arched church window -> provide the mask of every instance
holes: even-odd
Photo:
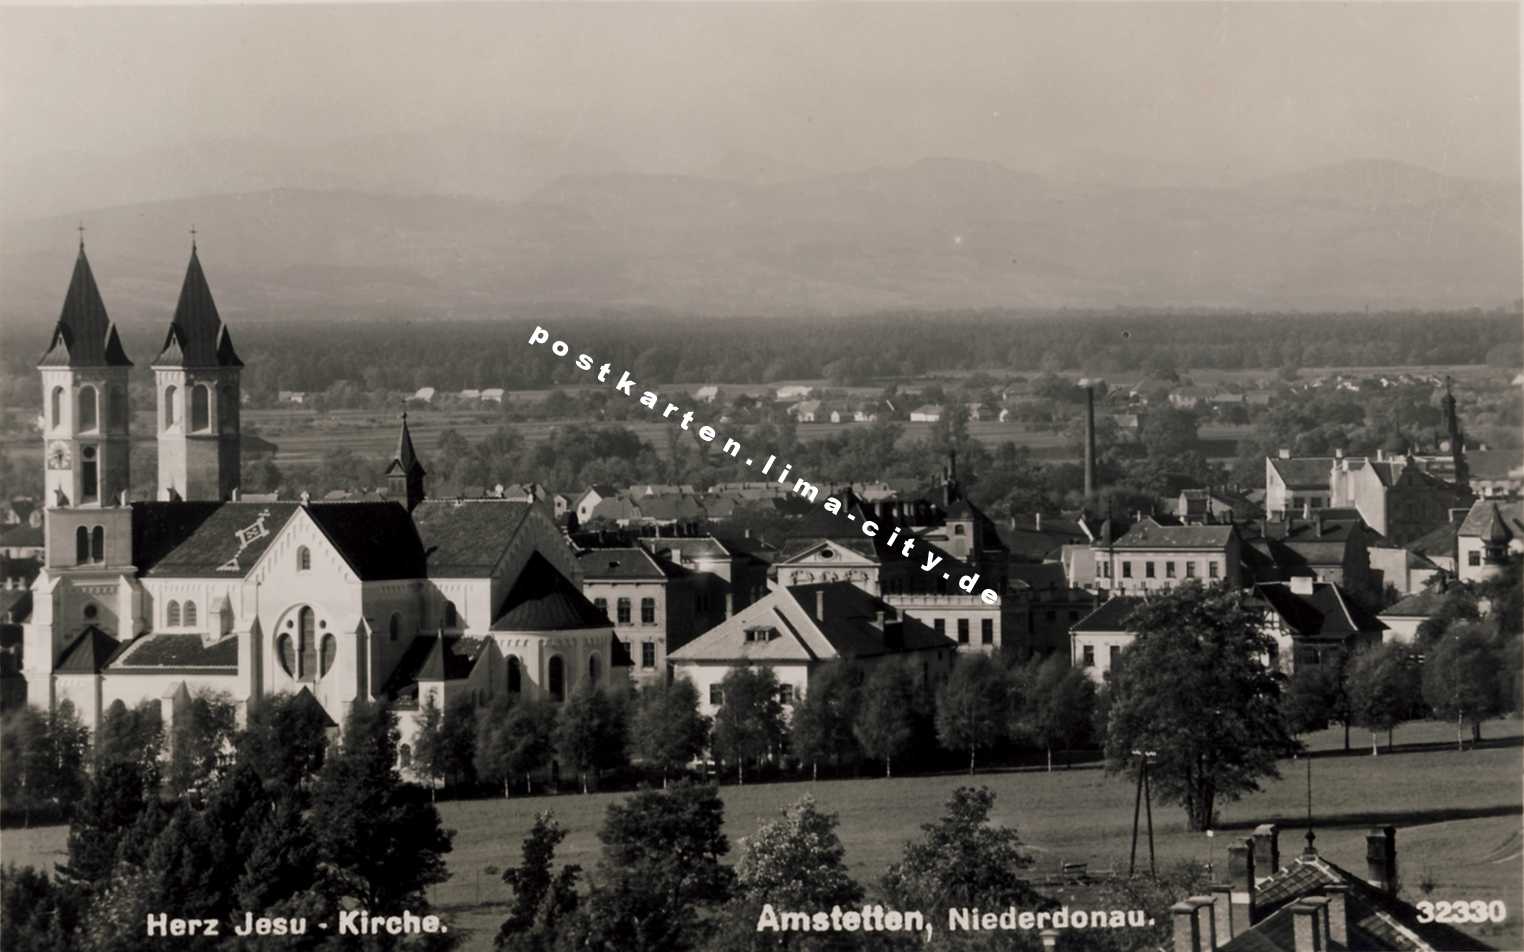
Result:
[[[104,530],[102,526],[96,526],[91,530],[90,553],[92,562],[101,563],[105,562],[104,551]]]
[[[393,612],[390,617],[388,627],[389,640],[395,642],[399,638],[401,627],[401,616],[399,612]]]
[[[183,606],[183,622],[185,626],[189,627],[197,625],[198,619],[198,611],[196,603],[187,599]]]
[[[507,677],[507,689],[509,693],[516,694],[522,691],[522,673],[519,659],[515,656],[510,656],[508,660]]]
[[[207,430],[210,426],[210,388],[205,385],[195,385],[190,388],[191,404],[190,413],[191,429],[197,431]]]
[[[298,571],[309,571],[311,568],[311,554],[309,548],[302,546],[297,549],[296,557],[297,567]]]
[[[559,702],[565,699],[565,681],[564,664],[560,656],[554,656],[548,661],[547,674],[547,688],[552,700]]]
[[[298,679],[313,682],[316,678],[316,651],[315,615],[311,607],[302,607],[298,614]]]
[[[594,654],[588,658],[588,675],[589,683],[595,686],[599,683],[601,663],[598,655]]]
[[[62,412],[64,393],[64,388],[59,386],[52,389],[50,400],[50,415],[51,425],[56,428],[63,425]]]
[[[79,526],[76,530],[75,536],[76,546],[76,564],[84,564],[88,562],[90,557],[90,547],[89,530],[84,526]]]
[[[954,529],[954,535],[960,536],[965,535],[965,526],[961,524],[955,524]]]
[[[320,677],[325,676],[331,669],[336,658],[337,644],[335,637],[331,633],[325,635],[322,639],[320,657]]]
[[[163,425],[166,430],[175,425],[177,420],[176,403],[178,395],[178,389],[172,385],[167,387],[164,392],[163,409]]]
[[[77,430],[88,430],[95,429],[98,425],[98,418],[97,391],[93,386],[85,385],[78,391],[78,409]]]
[[[166,625],[169,627],[178,627],[181,623],[181,611],[179,602],[175,600],[171,600],[166,607]]]
[[[291,636],[287,633],[281,633],[276,640],[276,647],[277,657],[282,668],[288,676],[295,677],[296,663],[295,652]]]

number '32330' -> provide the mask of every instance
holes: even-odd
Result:
[[[1420,902],[1416,904],[1419,914],[1419,922],[1424,923],[1432,922],[1457,924],[1478,923],[1499,923],[1507,918],[1506,904],[1500,900],[1486,901],[1482,900],[1458,901]]]

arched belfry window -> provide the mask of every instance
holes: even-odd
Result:
[[[197,431],[207,430],[210,426],[210,387],[206,385],[195,385],[190,388],[191,404],[190,413],[191,429]]]
[[[303,572],[311,570],[311,552],[307,547],[302,546],[297,548],[296,558],[297,570]]]
[[[167,387],[164,392],[163,409],[163,425],[165,429],[175,426],[177,420],[176,403],[178,396],[178,389],[172,385]]]
[[[63,425],[62,413],[65,390],[62,386],[53,388],[50,398],[50,417],[51,425],[56,428]]]
[[[84,526],[79,526],[76,530],[75,536],[76,546],[76,564],[88,563],[90,557],[90,545],[89,530]]]
[[[78,407],[77,430],[88,430],[95,429],[98,425],[97,391],[92,385],[85,385],[78,391]]]
[[[104,563],[105,559],[104,550],[104,528],[101,526],[96,526],[91,530],[90,541],[90,549],[91,561],[97,563]]]
[[[169,627],[178,627],[181,623],[181,611],[179,601],[171,600],[166,607],[166,625]]]

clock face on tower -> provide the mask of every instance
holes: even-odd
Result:
[[[49,469],[65,469],[69,467],[72,458],[69,446],[63,442],[55,442],[50,445],[47,455],[47,465]]]

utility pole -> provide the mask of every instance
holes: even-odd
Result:
[[[1129,870],[1129,877],[1135,873],[1138,835],[1140,805],[1146,813],[1150,868],[1150,876],[1157,878],[1154,840],[1151,810],[1151,793],[1148,776],[1150,765],[1157,759],[1157,751],[1132,750],[1132,755],[1141,759],[1136,791]]]

